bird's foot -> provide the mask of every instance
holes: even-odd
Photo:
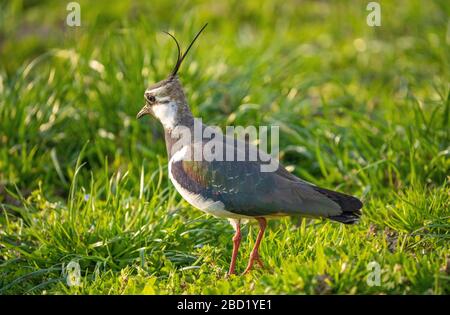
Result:
[[[231,270],[227,272],[225,277],[228,278],[229,278],[233,275],[236,275],[236,272],[233,270],[232,272]]]
[[[251,254],[249,262],[246,269],[245,270],[242,275],[246,275],[253,267],[255,261],[256,261],[260,268],[265,269],[265,267],[260,257],[258,252]]]

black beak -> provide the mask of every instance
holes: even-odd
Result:
[[[138,119],[145,115],[150,113],[150,108],[146,105],[148,104],[144,105],[142,109],[140,110],[136,116],[137,120]]]

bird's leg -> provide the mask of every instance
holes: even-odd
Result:
[[[240,223],[238,220],[234,225],[236,231],[234,236],[232,240],[233,240],[233,246],[232,259],[231,261],[229,270],[228,275],[235,274],[235,269],[236,261],[240,244],[241,238]]]
[[[263,268],[263,264],[259,256],[258,250],[266,228],[267,222],[265,218],[261,217],[256,219],[258,220],[260,226],[260,230],[257,237],[254,247],[250,255],[250,258],[247,267],[244,272],[244,274],[248,273],[250,269],[251,269],[253,265],[255,260],[257,261],[261,268],[262,266]]]

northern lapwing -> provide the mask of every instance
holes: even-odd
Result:
[[[315,186],[293,175],[278,163],[275,172],[265,172],[261,170],[262,159],[238,161],[196,159],[192,156],[196,149],[202,149],[210,139],[191,139],[177,146],[180,141],[180,129],[194,132],[195,122],[177,73],[184,59],[195,41],[206,26],[206,24],[197,34],[183,55],[175,37],[168,33],[174,40],[178,48],[177,63],[168,78],[153,85],[146,89],[144,96],[146,103],[137,115],[137,119],[149,113],[158,119],[163,125],[168,156],[168,170],[170,180],[184,199],[193,206],[211,215],[229,219],[235,230],[231,263],[227,274],[234,274],[237,255],[241,239],[241,221],[249,219],[257,219],[260,229],[244,273],[248,272],[256,262],[263,267],[258,251],[267,223],[266,218],[286,216],[322,217],[346,224],[356,223],[361,215],[362,204],[360,200],[352,196]],[[222,140],[226,150],[231,149],[239,150],[238,141],[225,136]],[[245,152],[257,150],[259,156],[264,156],[267,162],[267,154],[251,144],[246,143]],[[203,130],[209,126],[201,125]]]

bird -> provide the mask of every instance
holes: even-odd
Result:
[[[261,267],[265,267],[259,254],[259,249],[267,224],[267,219],[289,216],[324,218],[345,224],[357,223],[362,214],[363,203],[356,197],[314,185],[298,177],[286,170],[277,159],[267,154],[251,143],[237,139],[227,134],[217,140],[215,144],[223,144],[224,151],[231,150],[235,152],[258,153],[258,159],[231,160],[217,159],[195,158],[193,152],[202,152],[212,139],[186,137],[182,142],[183,132],[195,132],[195,126],[198,121],[193,115],[178,74],[181,65],[194,43],[206,27],[207,22],[195,36],[183,55],[176,37],[165,31],[175,42],[177,47],[177,60],[173,69],[167,78],[148,87],[144,93],[145,104],[137,114],[137,119],[147,115],[154,116],[163,126],[168,157],[168,173],[170,180],[182,197],[192,206],[216,217],[228,219],[234,229],[232,256],[227,276],[236,274],[236,263],[241,240],[241,224],[255,219],[259,225],[259,230],[246,267],[243,274],[247,274],[254,266],[255,262]],[[262,171],[262,163],[268,160],[276,165],[275,171]],[[209,126],[200,122],[200,130],[206,130]]]

